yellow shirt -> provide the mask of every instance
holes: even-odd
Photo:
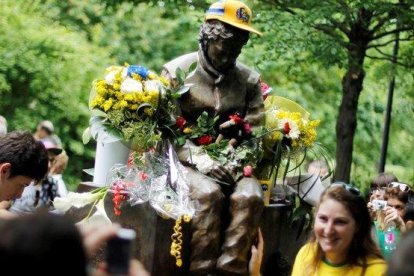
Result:
[[[292,273],[292,276],[307,276],[311,275],[309,270],[309,266],[312,262],[316,251],[314,246],[308,243],[302,247],[296,257]],[[362,275],[363,268],[360,266],[352,266],[348,265],[336,266],[329,265],[321,261],[316,270],[312,275],[331,276],[343,275],[354,276]],[[387,268],[386,262],[382,259],[375,257],[367,257],[367,267],[364,276],[378,276],[385,275]]]

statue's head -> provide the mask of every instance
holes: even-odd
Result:
[[[212,4],[207,11],[204,24],[201,26],[199,40],[202,49],[216,70],[223,72],[233,66],[243,47],[248,42],[250,31],[260,35],[262,34],[254,29],[251,25],[252,14],[250,8],[240,1],[227,0]]]

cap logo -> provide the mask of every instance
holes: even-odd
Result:
[[[250,16],[247,10],[243,7],[242,7],[238,9],[237,8],[236,14],[237,18],[242,21],[246,23],[248,23],[250,19]]]

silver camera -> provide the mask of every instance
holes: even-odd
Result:
[[[377,211],[375,210],[383,210],[387,205],[387,201],[383,200],[378,200],[376,199],[372,201],[373,209],[373,210]]]

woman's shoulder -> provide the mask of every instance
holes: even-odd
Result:
[[[367,265],[366,274],[364,274],[368,276],[373,275],[385,275],[387,269],[387,265],[386,261],[382,258],[381,258],[377,256],[371,255],[367,257]]]

